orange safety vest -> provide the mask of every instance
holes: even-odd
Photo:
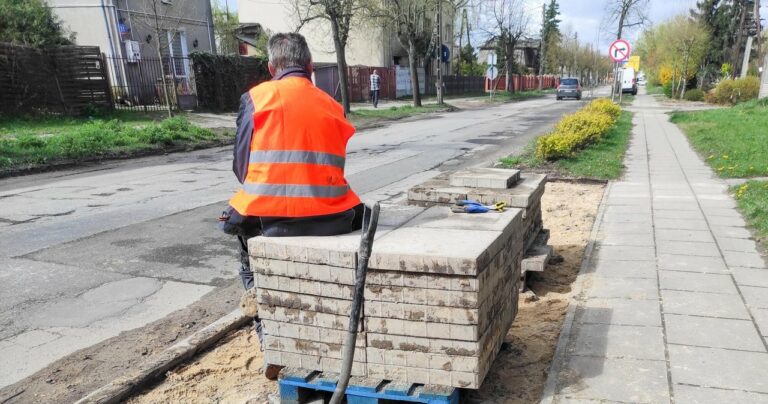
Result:
[[[356,130],[345,118],[342,107],[333,99],[306,79],[301,77],[288,77],[280,80],[265,82],[248,91],[254,106],[252,135],[248,171],[241,189],[230,199],[230,205],[243,216],[296,217],[320,216],[339,213],[360,204],[360,199],[350,188],[344,176],[344,169],[347,143]]]

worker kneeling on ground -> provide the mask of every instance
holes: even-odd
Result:
[[[240,276],[246,290],[254,288],[254,275],[250,268],[247,239],[259,235],[274,237],[307,236],[329,236],[347,233],[361,228],[363,208],[359,198],[350,188],[344,176],[344,169],[347,143],[356,130],[346,119],[343,109],[334,99],[312,84],[311,75],[313,70],[310,51],[303,36],[295,33],[277,33],[268,40],[269,72],[274,78],[253,88],[241,97],[234,151],[233,171],[243,187],[229,200],[229,206],[219,219],[222,231],[238,237],[241,262]],[[257,313],[253,312],[260,343],[263,333]]]

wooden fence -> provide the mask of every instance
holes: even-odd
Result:
[[[88,46],[62,46],[45,49],[39,49],[0,43],[0,112],[7,114],[32,113],[52,113],[79,114],[86,110],[97,108],[113,108],[109,81],[104,59],[98,47]]]

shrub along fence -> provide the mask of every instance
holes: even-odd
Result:
[[[199,107],[216,111],[237,111],[239,104],[240,96],[254,86],[270,79],[266,59],[252,57],[217,55],[195,52],[190,55],[194,73]]]
[[[0,112],[7,114],[30,113],[52,113],[79,114],[94,108],[112,108],[112,101],[108,76],[105,61],[97,46],[60,46],[47,49],[40,49],[0,43]]]

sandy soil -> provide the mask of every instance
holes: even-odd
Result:
[[[543,274],[534,274],[530,285],[538,300],[521,297],[519,314],[507,336],[507,346],[498,356],[491,371],[480,390],[468,393],[466,397],[469,402],[518,403],[531,403],[539,401],[567,308],[572,285],[580,268],[582,257],[603,191],[604,185],[565,183],[549,183],[542,204],[545,226],[551,230],[550,243],[563,258],[563,262],[549,267]],[[260,372],[263,357],[251,329],[247,328],[233,333],[216,346],[190,363],[168,373],[167,378],[158,385],[131,400],[132,404],[166,402],[205,403],[262,403],[267,401],[267,396],[276,391],[276,383],[266,380]]]

